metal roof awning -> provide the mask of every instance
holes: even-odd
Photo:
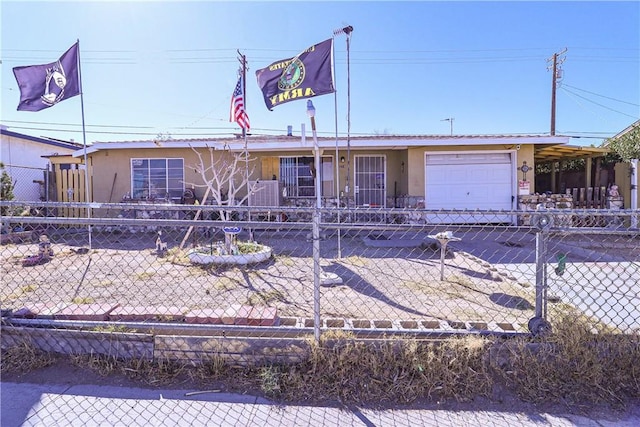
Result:
[[[576,146],[566,145],[556,145],[540,144],[535,146],[534,153],[534,159],[536,163],[544,163],[549,162],[591,158],[604,156],[610,152],[608,148]]]

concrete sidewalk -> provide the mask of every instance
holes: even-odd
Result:
[[[491,426],[640,426],[640,407],[635,407],[623,414],[610,414],[591,417],[567,414],[553,414],[535,411],[526,412],[512,412],[485,410],[392,409],[380,411],[368,409],[293,405],[282,406],[260,398],[244,395],[210,392],[196,392],[185,390],[154,390],[139,388],[90,385],[57,385],[1,382],[1,414],[0,423],[1,427],[35,426],[258,426]]]

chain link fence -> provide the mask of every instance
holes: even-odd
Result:
[[[47,169],[41,168],[8,164],[4,164],[2,171],[7,174],[7,182],[5,185],[9,186],[15,200],[28,201],[33,201],[38,202],[51,200],[47,186]]]
[[[538,330],[529,321],[537,317],[552,325],[554,316],[570,313],[590,319],[621,333],[636,331],[640,328],[640,255],[638,231],[630,228],[633,211],[554,211],[528,212],[532,226],[517,226],[521,212],[427,211],[388,209],[321,209],[316,217],[314,209],[234,208],[234,221],[219,222],[221,207],[147,204],[95,204],[85,218],[10,214],[2,217],[2,308],[12,325],[93,328],[113,322],[139,330],[158,330],[279,337],[301,336],[339,330],[367,337],[415,334],[444,335],[455,333],[518,334]],[[54,212],[70,204],[43,203],[30,208],[38,212]],[[6,213],[20,212],[20,203],[4,203]],[[166,351],[174,355],[186,349],[166,343]],[[74,206],[82,213],[88,205]]]
[[[393,343],[424,343],[434,338],[483,336],[496,338],[544,335],[568,318],[618,337],[632,337],[640,331],[640,235],[637,227],[637,210],[436,211],[408,209],[286,209],[127,203],[110,204],[32,203],[2,201],[1,293],[3,353],[27,345],[43,352],[90,358],[83,362],[107,372],[113,360],[120,360],[128,374],[160,382],[180,374],[183,364],[198,367],[194,374],[207,379],[226,376],[241,384],[246,376],[223,366],[261,367],[255,373],[265,394],[274,393],[286,377],[277,366],[305,361],[313,351],[310,342],[325,340],[355,343],[340,350],[360,360],[358,343],[379,343],[381,354],[363,372],[387,369],[393,360],[406,359],[413,370],[452,368],[452,359],[465,360],[454,380],[432,378],[420,388],[438,386],[441,394],[482,393],[486,369],[472,349],[455,343],[444,345],[441,355],[416,366],[416,345],[394,354]],[[117,423],[136,415],[135,409],[123,405],[109,416]],[[370,374],[363,374],[362,386],[374,388]],[[322,361],[334,350],[328,347],[313,360]],[[413,384],[394,389],[417,394]],[[153,415],[140,413],[141,418],[153,423]],[[37,413],[47,417],[62,413]]]

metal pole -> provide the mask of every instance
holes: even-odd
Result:
[[[536,234],[536,277],[535,300],[535,317],[542,318],[547,313],[543,313],[545,284],[546,280],[545,267],[545,263],[544,256],[545,258],[544,237],[542,232],[538,231]]]
[[[350,40],[353,30],[353,26],[349,25],[333,31],[334,37],[340,34],[346,34],[347,83],[347,150],[346,161],[347,165],[346,169],[345,186],[344,193],[347,201],[346,206],[349,207],[350,181],[350,132],[351,128],[350,87]],[[340,230],[338,230],[338,257],[341,258],[340,239]],[[336,145],[337,143],[337,106],[336,108]],[[338,161],[337,156],[337,149],[336,152],[336,162]],[[337,105],[337,97],[336,99],[336,107]],[[338,214],[338,221],[339,219],[339,212]]]
[[[447,242],[442,240],[440,241],[441,247],[440,268],[440,282],[444,281],[444,271],[445,259]]]
[[[555,135],[556,129],[556,98],[557,76],[557,60],[558,54],[554,53],[553,57],[552,74],[552,84],[551,107],[551,116],[550,131],[550,135]]]
[[[335,182],[337,218],[337,223],[340,224],[340,203],[339,164],[338,132],[338,121],[337,110],[338,106],[337,97],[337,89],[334,92],[334,111],[335,133],[335,176],[336,182]],[[337,230],[337,258],[341,260],[341,231],[339,227]],[[335,59],[333,62],[335,69]],[[332,56],[333,54],[333,48],[332,50]]]
[[[240,71],[242,76],[242,89],[244,109],[246,112],[247,108],[246,78],[247,65],[246,67],[246,56],[242,54],[238,49],[237,51],[241,65]],[[243,126],[242,131],[244,143],[245,169],[245,176],[247,192],[247,205],[248,203],[250,191],[249,172],[249,160],[247,136],[246,130]],[[254,241],[254,238],[252,228],[249,227],[248,231],[249,233],[249,241]],[[251,222],[251,209],[247,209],[247,213],[248,221]]]
[[[317,343],[320,341],[320,277],[321,273],[320,262],[320,226],[321,192],[321,173],[320,154],[317,137],[315,117],[315,109],[310,99],[307,103],[307,111],[311,120],[312,134],[314,143],[315,167],[316,171],[315,176],[316,208],[314,209],[312,230],[313,248],[314,278],[313,292],[314,308],[314,337]]]
[[[86,131],[85,124],[84,106],[81,69],[79,39],[77,39],[78,49],[77,59],[78,61],[78,76],[80,92],[81,104],[82,128],[84,152],[85,174],[84,172],[85,180],[85,192],[87,208],[87,219],[91,220],[91,211],[90,186],[88,170],[89,166],[88,162],[87,151]],[[89,249],[92,249],[92,228],[90,222],[88,225],[88,243]]]
[[[631,228],[636,229],[638,228],[638,169],[639,159],[630,159],[630,207],[632,211],[631,222]]]

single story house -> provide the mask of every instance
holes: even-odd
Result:
[[[9,175],[14,183],[13,191],[15,200],[26,201],[52,200],[47,193],[51,187],[45,182],[47,178],[47,169],[50,165],[49,156],[67,156],[81,148],[82,144],[57,140],[48,138],[30,136],[9,130],[4,127],[0,127],[0,161],[5,165],[5,170]]]
[[[314,173],[319,170],[323,204],[334,205],[338,195],[342,204],[357,207],[413,207],[431,209],[491,209],[516,210],[518,195],[535,193],[534,168],[538,153],[548,153],[549,147],[561,147],[569,152],[583,148],[567,146],[570,137],[541,135],[521,136],[506,135],[436,136],[361,136],[348,138],[318,137],[318,145],[321,152],[321,167],[314,166],[314,141],[302,132],[301,136],[250,136],[243,138],[108,142],[97,142],[72,154],[75,159],[83,159],[85,155],[89,163],[91,198],[94,202],[119,202],[124,199],[131,200],[165,199],[179,203],[186,189],[195,187],[198,200],[204,196],[201,177],[196,171],[199,161],[196,151],[209,160],[208,147],[214,148],[214,157],[247,150],[251,160],[248,168],[250,181],[258,180],[272,188],[252,202],[254,206],[309,206],[315,203]]]

